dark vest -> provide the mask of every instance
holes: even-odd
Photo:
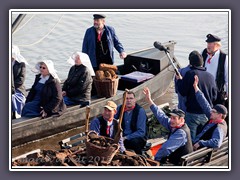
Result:
[[[137,131],[137,118],[138,120],[139,111],[141,107],[142,106],[140,106],[137,104],[136,104],[134,109],[133,110],[131,121],[131,129],[133,132]],[[125,122],[123,119],[122,124],[122,129],[125,129]],[[120,113],[118,113],[118,117],[116,118],[119,118]],[[119,109],[123,108],[122,107],[122,105],[121,105]],[[124,116],[123,114],[123,118],[124,120]],[[146,115],[146,119],[147,121],[147,117]]]
[[[100,134],[101,136],[110,137],[110,132],[109,135],[106,133],[107,127],[107,122],[102,116],[98,118],[100,123]],[[112,139],[113,137],[114,139],[116,132],[117,134],[118,126],[118,121],[115,119],[113,119],[113,126],[114,130]]]
[[[193,150],[191,137],[189,128],[188,128],[187,124],[185,124],[180,128],[175,130],[171,133],[170,133],[169,137],[173,134],[178,130],[180,129],[184,130],[187,135],[187,143],[183,146],[179,147],[178,149],[173,152],[168,156],[169,162],[173,163],[175,165],[179,165],[181,156],[185,155],[192,152]]]
[[[218,127],[221,127],[222,128],[224,132],[224,136],[226,136],[227,132],[227,126],[226,121],[221,122],[223,123],[216,124],[214,125],[205,132],[199,139],[200,140],[208,140],[212,138],[213,131]],[[203,128],[209,123],[207,122],[204,126]]]
[[[226,54],[224,53],[220,50],[220,54],[218,62],[218,65],[216,77],[216,82],[218,89],[219,92],[221,92],[225,89],[224,88],[223,89],[225,81],[224,77],[225,71],[224,66],[225,64]],[[205,65],[208,54],[207,56],[207,49],[204,49],[203,53],[202,54],[202,55],[204,59],[204,67]]]
[[[97,63],[97,67],[99,67],[99,64],[104,63],[109,64],[113,64],[110,54],[109,48],[108,45],[108,41],[106,33],[106,29],[101,36],[101,41],[98,41],[98,35],[96,31],[95,30],[96,38],[96,55]]]

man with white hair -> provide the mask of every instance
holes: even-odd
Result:
[[[208,38],[206,40],[207,44],[207,48],[203,50],[202,54],[204,61],[204,68],[205,66],[207,68],[207,72],[211,73],[213,75],[217,85],[218,89],[218,95],[217,100],[213,103],[216,104],[224,104],[225,98],[227,97],[228,93],[228,57],[225,53],[220,50],[221,46],[221,39],[217,36],[212,34],[208,34],[206,37]]]
[[[80,107],[84,107],[85,106],[90,105],[91,98],[92,80],[93,82],[89,68],[87,68],[84,64],[83,66],[83,61],[87,61],[84,59],[88,58],[89,59],[87,54],[79,52],[74,52],[70,59],[75,62],[74,63],[74,64],[70,69],[68,76],[63,85],[62,92],[65,104],[68,106],[75,105],[80,105]]]

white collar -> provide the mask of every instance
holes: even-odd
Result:
[[[40,77],[41,79],[40,78],[39,83],[45,84],[45,82],[49,79],[50,75],[45,76],[45,77],[41,75]]]

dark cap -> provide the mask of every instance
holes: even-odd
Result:
[[[201,67],[203,64],[203,58],[201,54],[197,51],[193,50],[195,51],[192,51],[189,55],[190,66],[191,65],[197,67]]]
[[[213,109],[215,109],[217,112],[222,114],[225,115],[228,113],[227,109],[224,105],[218,104],[214,106]]]
[[[206,42],[210,42],[208,43],[213,42],[218,42],[222,40],[218,37],[218,36],[210,34],[209,34],[206,36],[207,38]]]
[[[95,14],[93,15],[94,19],[102,19],[106,17],[105,15],[101,14]]]
[[[175,116],[181,117],[185,117],[185,115],[184,111],[183,111],[180,109],[173,109],[171,113],[169,113],[170,115]]]

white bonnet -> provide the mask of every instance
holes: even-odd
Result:
[[[89,57],[86,53],[78,52],[74,52],[71,57],[68,57],[70,58],[66,61],[70,64],[73,65],[75,64],[75,60],[77,56],[79,56],[82,63],[82,64],[86,66],[90,71],[91,76],[95,76],[95,72],[94,71]]]
[[[40,71],[40,63],[43,62],[47,67],[50,74],[56,79],[60,82],[60,80],[57,74],[57,72],[55,68],[54,69],[54,64],[52,60],[43,60],[39,62],[38,62],[35,67],[38,71],[39,73]]]

